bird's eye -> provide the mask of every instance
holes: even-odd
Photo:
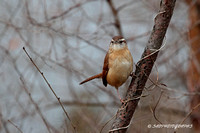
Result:
[[[125,41],[119,41],[120,45],[121,44]]]
[[[115,43],[113,42],[115,41],[111,41],[111,44]]]

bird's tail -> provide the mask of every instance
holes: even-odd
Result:
[[[86,79],[87,80],[82,81],[79,85],[83,84],[89,81],[97,78],[101,78],[102,77],[102,73],[98,74]]]

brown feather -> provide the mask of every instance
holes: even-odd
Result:
[[[87,82],[96,78],[101,78],[102,77],[102,73],[95,75],[89,78],[88,78],[80,83],[79,85],[83,84]]]
[[[125,48],[124,48],[120,50],[110,50],[109,59],[109,70],[107,74],[106,79],[107,83],[116,88],[120,87],[128,78],[133,69],[133,60],[130,52],[126,46]]]
[[[107,74],[109,69],[108,64],[109,64],[108,60],[109,58],[109,54],[108,51],[104,59],[104,64],[102,74],[102,79],[104,86],[107,86]]]

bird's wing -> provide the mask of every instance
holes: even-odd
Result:
[[[107,79],[106,79],[108,71],[109,71],[109,64],[108,66],[109,62],[109,59],[108,61],[109,57],[109,54],[108,51],[104,59],[104,64],[102,74],[102,79],[104,86],[107,86]]]

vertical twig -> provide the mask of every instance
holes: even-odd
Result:
[[[119,35],[123,36],[122,33],[121,25],[118,14],[118,9],[117,11],[113,4],[112,0],[107,0],[109,6],[110,6],[113,16],[115,20],[115,24],[114,22],[116,29],[117,27],[118,33]]]
[[[137,64],[135,72],[135,76],[133,77],[130,85],[128,91],[127,89],[126,98],[127,102],[121,105],[120,109],[118,111],[115,119],[113,123],[112,128],[109,132],[115,132],[122,133],[126,132],[126,131],[130,124],[131,119],[140,99],[140,97],[145,86],[146,81],[147,81],[157,57],[160,48],[161,48],[163,40],[173,13],[174,8],[176,0],[161,0],[160,6],[160,10],[158,14],[155,19],[155,23],[146,47],[144,51],[140,61]]]

